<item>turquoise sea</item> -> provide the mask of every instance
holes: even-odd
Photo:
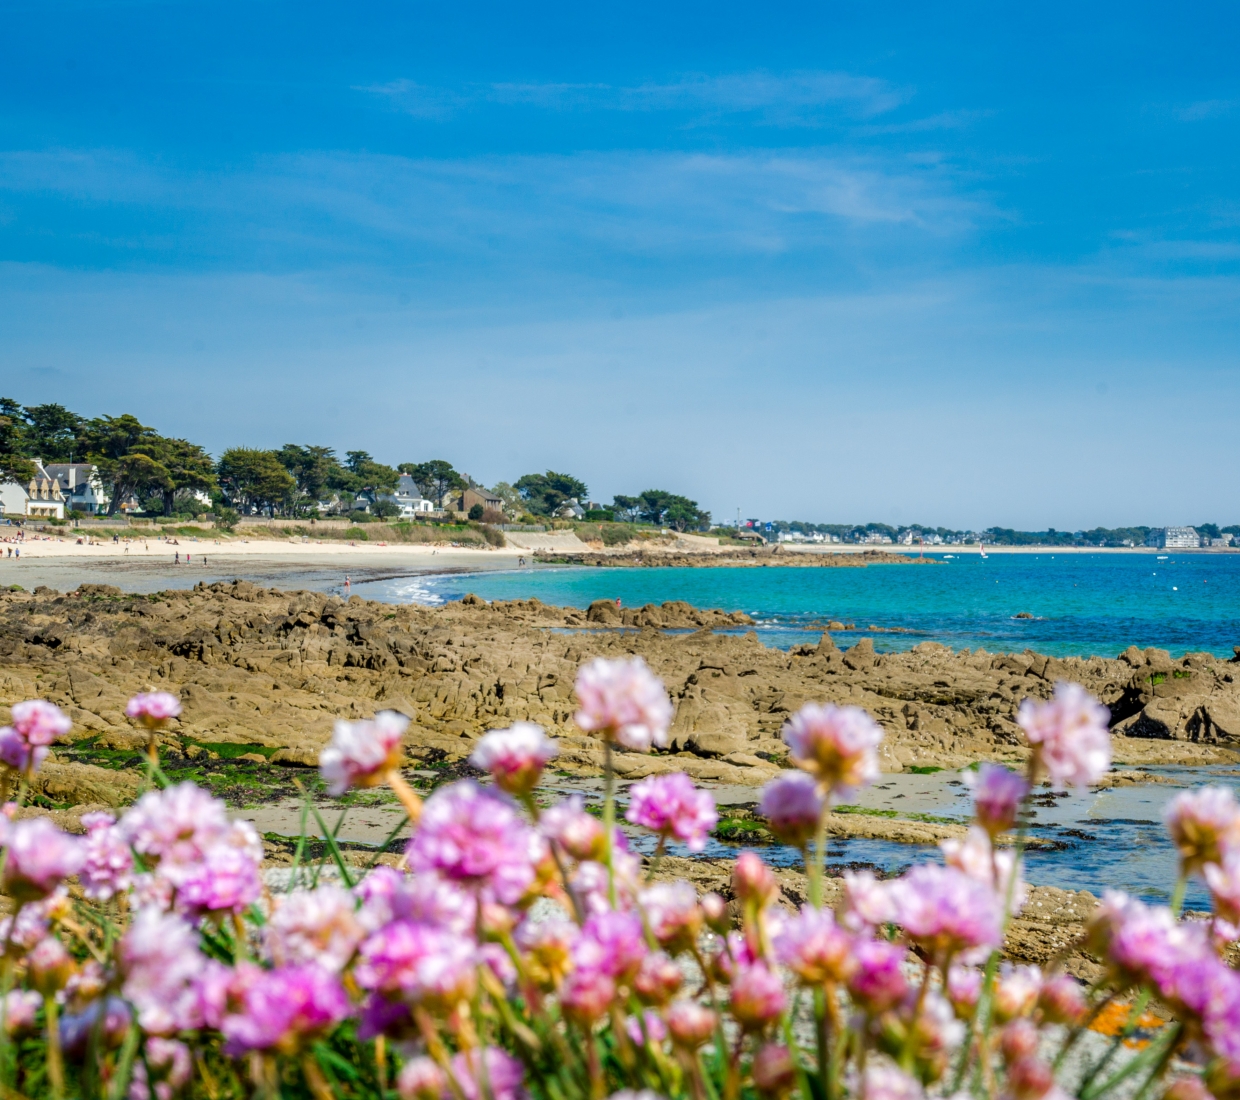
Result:
[[[934,565],[871,565],[864,568],[606,568],[537,566],[522,569],[395,578],[354,585],[357,594],[391,602],[443,603],[472,592],[487,600],[536,597],[549,604],[583,607],[598,599],[620,600],[625,607],[682,599],[698,607],[747,612],[757,621],[756,631],[766,644],[784,648],[815,640],[831,620],[854,624],[856,630],[839,633],[838,644],[849,645],[852,637],[871,636],[878,650],[901,650],[931,639],[959,649],[982,647],[991,652],[1033,650],[1059,656],[1116,655],[1130,645],[1165,648],[1176,656],[1194,650],[1230,657],[1240,641],[1240,554],[989,554],[985,559],[971,551],[957,555],[934,555]],[[868,630],[871,625],[903,633],[879,633]]]

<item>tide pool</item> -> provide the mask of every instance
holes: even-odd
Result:
[[[902,650],[931,639],[959,649],[983,647],[992,652],[1032,650],[1059,656],[1116,655],[1130,645],[1165,648],[1176,657],[1193,650],[1229,657],[1240,642],[1240,554],[991,554],[984,559],[972,551],[950,557],[935,555],[934,565],[871,565],[864,568],[604,568],[539,566],[520,569],[396,578],[354,585],[356,594],[390,602],[440,604],[472,592],[489,601],[535,597],[549,604],[584,608],[597,599],[621,600],[624,607],[682,599],[698,607],[748,612],[757,622],[755,629],[765,644],[783,648],[816,640],[831,619],[854,624],[857,630],[838,634],[841,646],[870,635],[878,651]],[[908,633],[869,632],[871,625]]]

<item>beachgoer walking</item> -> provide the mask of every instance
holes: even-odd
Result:
[[[180,565],[180,558],[179,551],[176,551],[174,559],[174,564]]]
[[[621,598],[617,597],[615,601],[615,605],[618,611],[621,607]]]
[[[350,593],[351,589],[351,584],[350,579],[347,574],[344,581],[344,588],[346,595]]]

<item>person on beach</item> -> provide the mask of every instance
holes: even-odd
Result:
[[[175,552],[174,560],[174,564],[179,565],[180,563],[180,559],[179,550]]]
[[[615,603],[617,610],[621,610],[621,598],[617,596]]]
[[[346,596],[350,593],[351,589],[351,584],[350,579],[348,575],[346,575],[344,583],[344,589]]]

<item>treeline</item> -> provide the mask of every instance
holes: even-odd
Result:
[[[307,516],[322,512],[324,504],[344,513],[362,505],[369,515],[389,519],[401,510],[392,498],[402,474],[410,476],[419,493],[439,510],[459,491],[484,487],[443,459],[385,465],[363,450],[348,450],[342,459],[330,446],[288,443],[279,449],[229,448],[216,460],[202,447],[187,440],[163,435],[131,414],[85,418],[58,404],[24,406],[9,398],[0,398],[0,480],[30,481],[36,458],[46,463],[94,463],[109,497],[108,515],[114,514],[126,500],[137,500],[146,513],[193,515],[211,509],[227,521],[232,513]],[[634,497],[617,496],[610,507],[587,510],[588,485],[572,475],[548,470],[500,483],[486,492],[501,499],[508,517],[540,520],[570,514],[575,518],[651,523],[683,530],[710,527],[710,515],[688,498],[661,490],[648,490]],[[503,518],[475,504],[469,517],[491,523]]]

